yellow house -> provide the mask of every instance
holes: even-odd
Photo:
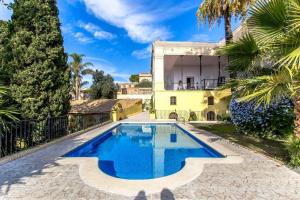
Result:
[[[217,117],[228,112],[228,105],[231,93],[229,89],[221,91],[216,87],[223,85],[230,75],[225,68],[228,62],[227,57],[222,57],[215,55],[215,50],[221,43],[187,42],[174,42],[154,41],[152,51],[152,60],[151,67],[153,78],[153,105],[157,119],[182,118],[188,120],[192,112],[193,120],[206,121],[216,121]]]

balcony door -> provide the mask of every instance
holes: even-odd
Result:
[[[195,89],[194,82],[194,77],[187,77],[187,89]]]

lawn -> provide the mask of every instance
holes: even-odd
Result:
[[[257,152],[260,153],[264,154],[278,160],[283,162],[287,162],[288,157],[288,153],[286,149],[284,144],[284,140],[276,139],[259,138],[257,137],[242,134],[237,131],[234,125],[230,124],[191,124],[197,128],[205,130],[215,134],[224,138],[232,142],[239,144]]]

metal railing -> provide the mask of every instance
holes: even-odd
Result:
[[[156,110],[156,115],[157,119],[170,119],[170,115],[173,113],[176,113],[178,117],[177,118],[177,119],[184,118],[186,120],[188,120],[189,116],[189,112],[184,110]]]
[[[196,117],[197,118],[191,121],[197,121],[204,118],[205,116],[205,115],[204,111],[195,111],[177,110],[157,110],[155,111],[157,119],[170,119],[170,115],[173,113],[176,113],[177,115],[177,119],[179,120],[184,119],[185,121],[189,121],[191,112],[195,113]]]
[[[225,77],[220,77],[217,79],[204,79],[199,82],[193,83],[186,83],[179,81],[178,83],[170,82],[165,82],[165,89],[168,90],[212,90],[225,84]]]
[[[72,118],[72,116],[50,117],[45,120],[24,120],[12,122],[8,122],[5,126],[0,125],[0,158],[9,155],[37,146],[41,144],[47,143],[56,139],[78,131],[83,130],[89,127],[99,124],[103,123],[110,120],[110,113],[102,113],[92,120],[88,120],[86,115],[79,115]]]
[[[152,94],[153,91],[152,88],[133,88],[135,89],[130,88],[130,90],[125,89],[127,88],[124,89],[125,88],[121,89],[118,93],[124,95],[145,95]]]

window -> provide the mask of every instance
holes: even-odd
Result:
[[[177,101],[175,96],[171,96],[170,99],[170,105],[176,105],[177,104],[176,100]]]
[[[215,121],[215,113],[212,111],[211,111],[207,113],[207,121]]]
[[[214,98],[215,97],[212,96],[208,97],[208,105],[214,105]]]
[[[122,88],[121,91],[122,89],[122,94],[127,94],[127,88]]]
[[[194,82],[194,77],[187,77],[187,89],[195,89]]]

